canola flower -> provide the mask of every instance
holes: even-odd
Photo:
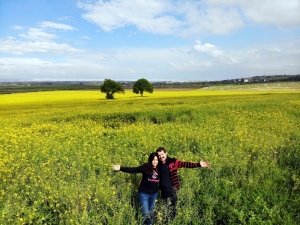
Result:
[[[279,93],[277,88],[269,89],[264,92],[260,90],[243,90],[243,94],[232,88],[225,90],[158,91],[141,98],[131,93],[116,96],[116,100],[109,101],[98,91],[65,91],[4,95],[0,96],[0,224],[138,224],[140,219],[138,202],[136,196],[140,176],[112,172],[111,165],[117,163],[130,166],[137,166],[146,161],[148,154],[160,146],[166,147],[170,155],[186,161],[208,160],[213,164],[209,170],[180,170],[182,187],[179,193],[178,215],[171,224],[216,224],[222,221],[228,224],[259,224],[263,222],[271,224],[295,224],[300,220],[296,207],[300,200],[299,142],[300,134],[300,91],[293,91],[298,87],[293,83],[293,90],[283,92],[282,86]],[[158,199],[155,223],[165,224],[164,207]]]

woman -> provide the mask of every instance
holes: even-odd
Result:
[[[158,162],[158,157],[156,153],[151,153],[148,158],[148,162],[138,167],[122,167],[119,165],[113,165],[112,168],[115,171],[120,171],[130,173],[142,173],[142,179],[139,185],[138,192],[138,196],[142,211],[144,223],[151,225],[152,223],[154,212],[154,208],[155,202],[158,196],[159,182],[159,176],[157,168]]]

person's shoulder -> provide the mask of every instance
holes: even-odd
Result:
[[[136,166],[136,171],[140,173],[145,173],[146,171],[145,164],[143,164],[141,165],[137,167]]]
[[[143,164],[137,167],[140,168],[145,169],[147,165],[145,162],[144,164]]]
[[[169,157],[167,159],[168,164],[169,163],[171,163],[176,161],[178,159]]]

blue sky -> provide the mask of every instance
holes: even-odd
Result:
[[[88,81],[110,79],[119,80],[135,80],[143,78],[153,81],[220,80],[263,75],[286,74],[300,74],[300,0],[172,0],[10,0],[0,0],[0,81],[84,80]]]

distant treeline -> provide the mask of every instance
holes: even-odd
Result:
[[[49,81],[45,82],[0,82],[0,94],[6,94],[24,92],[49,91],[62,90],[91,90],[100,89],[100,85],[102,84],[102,81]],[[246,78],[234,79],[230,79],[215,81],[158,81],[150,81],[154,88],[170,88],[168,89],[177,88],[201,88],[216,85],[232,84],[241,85],[251,83],[263,83],[286,82],[296,82],[300,81],[300,75],[298,74],[296,75],[273,75],[255,76]],[[118,81],[123,85],[125,89],[132,89],[135,81]]]

